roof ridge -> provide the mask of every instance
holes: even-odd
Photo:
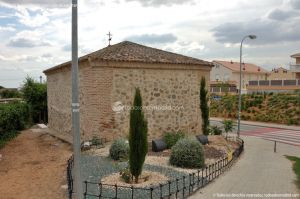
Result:
[[[164,50],[152,47],[147,46],[126,40],[119,43],[108,46],[88,54],[79,57],[79,62],[90,58],[93,60],[114,61],[125,62],[129,62],[127,61],[134,62],[153,63],[170,64],[175,64],[198,65],[203,65],[207,66],[212,67],[212,63],[210,62],[184,55]],[[43,72],[47,72],[53,70],[58,67],[64,67],[62,66],[72,63],[69,61],[46,70]]]

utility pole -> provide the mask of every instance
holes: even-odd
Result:
[[[75,199],[83,199],[83,189],[81,175],[81,158],[80,135],[80,119],[78,89],[78,18],[77,20],[78,14],[78,7],[77,0],[72,0],[72,109],[72,122],[73,142],[74,164],[74,171],[73,169],[75,180],[74,184],[75,190]]]

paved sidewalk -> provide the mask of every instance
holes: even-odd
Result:
[[[248,125],[264,127],[269,127],[273,128],[286,129],[300,131],[300,126],[290,126],[281,124],[271,123],[260,122],[252,121],[247,121],[241,120],[241,124]],[[210,120],[212,121],[216,121],[220,122],[223,121],[223,118],[219,118],[211,117]]]
[[[189,198],[194,199],[227,198],[225,197],[219,197],[215,194],[263,194],[274,193],[281,194],[292,193],[297,194],[299,191],[294,183],[296,176],[292,169],[292,163],[284,155],[300,156],[300,147],[277,143],[277,153],[273,152],[274,147],[273,142],[269,142],[265,140],[254,137],[243,137],[245,144],[245,150],[238,161],[226,172],[210,184],[197,192]],[[241,196],[236,198],[247,198]],[[235,197],[226,197],[230,199]],[[280,199],[284,197],[276,197]]]

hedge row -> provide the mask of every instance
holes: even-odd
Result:
[[[0,105],[0,147],[4,144],[6,140],[8,140],[12,139],[16,135],[18,131],[23,130],[30,122],[30,114],[29,107],[26,103],[20,102],[15,102],[17,103],[1,104]]]

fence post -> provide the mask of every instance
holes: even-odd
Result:
[[[209,179],[208,177],[210,183],[211,175],[211,165],[209,165],[209,171],[208,169],[209,175]]]
[[[276,143],[278,142],[274,141],[274,153],[276,153]]]
[[[150,199],[153,199],[153,188],[151,186],[150,191]]]
[[[117,199],[118,197],[118,189],[117,191],[118,187],[117,189],[117,184],[115,184],[115,198]]]
[[[191,182],[191,174],[189,174],[189,196],[190,194]]]
[[[99,186],[100,190],[98,191],[100,192],[99,195],[99,199],[102,197],[102,183],[100,181]]]
[[[208,175],[207,171],[208,167],[206,166],[205,170],[206,176],[206,182],[208,182],[208,176],[207,173]]]
[[[179,179],[177,177],[176,179],[176,199],[177,199],[178,193],[179,192],[178,183]]]
[[[197,173],[198,171],[197,178],[197,185],[199,188],[199,184],[200,174],[200,170],[198,168],[198,170]]]
[[[183,176],[183,199],[185,195],[185,187],[186,189],[185,184],[185,176]]]
[[[201,172],[202,174],[201,183],[201,187],[203,187],[203,178],[204,180],[203,176],[203,172],[204,168],[203,167]]]
[[[162,194],[162,184],[158,185],[160,186],[160,198],[163,199]]]
[[[88,187],[87,181],[84,181],[85,185],[84,199],[86,199],[87,193],[87,185]]]
[[[168,181],[168,183],[169,187],[168,185],[169,193],[169,199],[170,199],[172,194],[171,193],[171,181]]]

